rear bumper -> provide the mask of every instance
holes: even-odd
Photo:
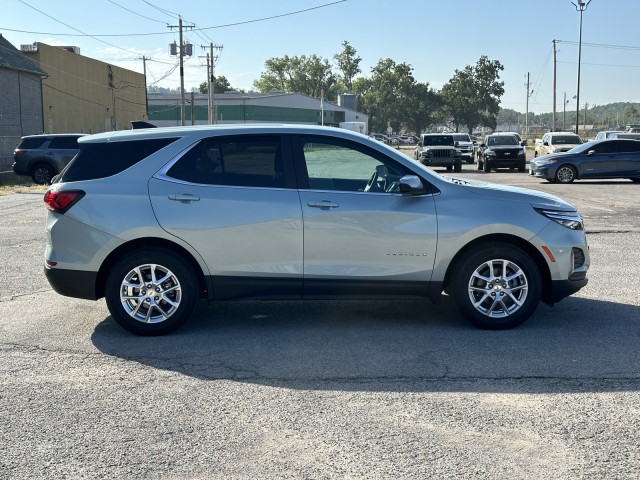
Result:
[[[13,162],[12,169],[15,174],[25,176],[29,174],[29,173],[22,165],[17,162]]]
[[[45,275],[53,290],[62,295],[70,297],[92,300],[96,300],[100,298],[96,293],[97,272],[73,270],[50,268],[46,266],[44,268]]]

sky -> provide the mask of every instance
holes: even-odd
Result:
[[[180,41],[177,28],[179,15],[184,21],[183,42],[193,44],[193,56],[185,59],[185,89],[189,91],[207,79],[205,55],[211,44],[223,47],[216,51],[215,75],[224,75],[233,87],[249,91],[264,70],[265,61],[274,57],[310,55],[315,54],[335,64],[333,57],[342,50],[342,41],[348,41],[361,58],[361,75],[368,76],[379,60],[387,58],[413,66],[413,78],[438,90],[453,77],[456,71],[475,64],[483,54],[505,66],[499,77],[506,84],[500,107],[526,112],[539,113],[552,112],[554,67],[553,40],[558,40],[556,51],[556,111],[562,112],[566,97],[566,111],[575,111],[576,103],[580,14],[570,0],[456,0],[404,0],[400,2],[372,0],[188,0],[181,2],[162,0],[1,0],[0,33],[15,46],[40,42],[52,45],[77,45],[82,55],[142,73],[144,55],[147,59],[147,84],[175,88],[181,85],[176,57],[169,56],[169,44]],[[592,0],[582,15],[582,50],[580,84],[580,107],[620,102],[640,102],[640,0]]]

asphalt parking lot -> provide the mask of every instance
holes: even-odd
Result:
[[[40,192],[0,196],[0,413],[0,479],[67,478],[191,478],[546,478],[637,478],[640,474],[640,279],[640,186],[627,180],[578,182],[560,186],[508,171],[486,174],[464,164],[462,173],[456,175],[537,189],[558,195],[576,205],[585,218],[592,260],[588,286],[552,308],[542,304],[528,322],[512,331],[487,332],[471,328],[446,299],[437,307],[426,301],[243,302],[200,306],[194,318],[183,329],[168,337],[140,338],[123,331],[110,317],[103,301],[93,302],[61,297],[50,289],[42,273],[45,210]]]

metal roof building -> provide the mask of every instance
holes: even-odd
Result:
[[[215,123],[298,123],[316,125],[338,126],[343,122],[363,122],[368,125],[368,116],[361,112],[302,94],[278,92],[265,94],[259,93],[232,93],[214,94]],[[158,126],[174,126],[181,125],[180,94],[148,93],[148,121]],[[185,124],[208,124],[208,94],[186,94]]]

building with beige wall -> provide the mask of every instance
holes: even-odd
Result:
[[[20,51],[49,75],[42,82],[42,102],[44,131],[48,133],[92,133],[131,128],[131,120],[146,120],[146,99],[145,78],[142,74],[80,55],[78,47],[55,47],[40,42],[32,45],[22,45]]]

